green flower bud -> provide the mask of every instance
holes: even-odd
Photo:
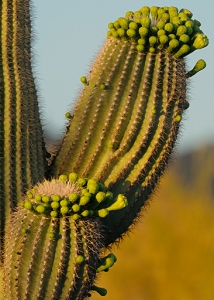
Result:
[[[143,6],[140,10],[142,13],[142,15],[148,17],[150,12],[150,8],[147,6]]]
[[[85,210],[80,214],[84,217],[88,217],[90,214],[89,210]]]
[[[75,215],[72,215],[72,219],[75,221],[77,221],[80,217],[81,216],[77,214],[73,214]]]
[[[107,208],[108,211],[117,210],[118,210],[122,209],[128,205],[128,203],[127,199],[124,195],[120,194],[119,194],[116,199],[116,200],[111,206]]]
[[[51,207],[55,210],[57,210],[60,206],[59,202],[55,201],[51,202]]]
[[[96,180],[92,179],[89,179],[87,184],[87,188],[89,192],[89,193],[94,194],[96,194],[99,190],[99,185]]]
[[[164,30],[167,30],[165,31],[169,33],[173,32],[174,27],[172,23],[166,23],[164,27]]]
[[[140,37],[144,37],[147,36],[149,32],[148,28],[144,27],[140,27],[139,30],[139,34],[142,36]]]
[[[188,78],[191,77],[197,73],[202,70],[206,67],[206,62],[202,59],[200,59],[200,61],[199,59],[193,69],[186,74],[187,79]]]
[[[49,203],[50,201],[50,197],[48,196],[42,196],[42,201],[45,203]]]
[[[133,19],[131,18],[135,15],[134,14],[132,11],[128,11],[128,13],[127,11],[125,17],[128,19]]]
[[[187,15],[185,14],[187,13],[182,12],[181,11],[178,15],[183,24],[189,19]]]
[[[63,206],[68,206],[69,205],[69,201],[66,199],[64,199],[60,201],[60,205]]]
[[[157,26],[153,26],[150,28],[151,34],[156,35],[158,30]]]
[[[165,22],[163,23],[167,23],[170,19],[170,15],[167,13],[163,13],[161,17],[161,19]]]
[[[173,6],[172,6],[170,7],[169,8],[169,12],[170,14],[175,12],[176,13],[178,14],[178,8]]]
[[[69,196],[69,200],[73,203],[77,201],[80,197],[79,195],[75,193],[71,193]]]
[[[157,28],[159,29],[163,29],[165,25],[165,22],[161,20],[157,22]]]
[[[144,52],[145,50],[145,46],[143,45],[139,45],[139,43],[136,47],[137,51],[140,52]]]
[[[106,194],[103,192],[99,192],[95,195],[97,196],[95,197],[98,203],[99,203],[103,202],[106,198]]]
[[[166,50],[167,52],[171,52],[179,46],[179,41],[177,39],[173,39],[171,40],[170,40],[168,48]]]
[[[66,111],[65,116],[67,119],[72,119],[74,117],[69,113],[71,112],[67,112]]]
[[[37,201],[41,201],[42,200],[42,196],[40,195],[35,195],[34,199]]]
[[[79,178],[77,181],[79,186],[82,187],[86,186],[87,182],[88,181],[84,178]]]
[[[142,38],[138,39],[138,44],[141,45],[145,45],[146,43],[146,39],[145,38]]]
[[[51,217],[56,218],[58,217],[58,212],[56,211],[51,211],[50,214]]]
[[[127,35],[132,38],[136,36],[136,30],[132,29],[128,29],[127,31]]]
[[[168,36],[166,35],[161,35],[159,38],[160,43],[163,45],[167,44],[169,40]]]
[[[36,208],[36,211],[41,214],[44,214],[46,210],[46,207],[42,205],[38,205]]]
[[[182,12],[186,14],[189,18],[192,18],[193,15],[192,12],[187,9],[184,9],[184,8],[179,11]]]
[[[155,36],[150,36],[149,38],[149,42],[151,46],[155,45],[157,42],[157,37]]]
[[[131,21],[129,24],[129,29],[137,30],[138,29],[138,25],[135,21]]]
[[[195,37],[194,44],[193,42],[193,47],[196,49],[201,49],[205,47],[209,44],[209,40],[207,36],[203,34],[199,33],[197,33]]]
[[[173,17],[172,22],[174,25],[174,27],[180,27],[178,26],[182,25],[181,21],[179,17]]]
[[[90,197],[85,196],[81,196],[80,198],[79,205],[83,206],[89,203],[90,201]]]
[[[68,214],[69,210],[70,209],[66,206],[62,206],[60,209],[61,214],[64,216]]]
[[[141,17],[142,16],[142,12],[139,10],[134,12],[134,16],[139,17]]]
[[[183,43],[188,43],[190,39],[188,35],[186,34],[184,34],[180,36],[179,41]]]
[[[64,182],[66,182],[68,178],[67,177],[66,175],[60,175],[59,177],[59,181]]]
[[[69,179],[70,183],[75,183],[77,181],[78,177],[79,176],[75,173],[70,173],[69,175]]]
[[[162,16],[165,12],[166,11],[162,8],[159,8],[157,12],[158,13],[158,17],[161,18]]]
[[[156,19],[158,11],[158,7],[157,6],[153,6],[150,8],[150,12],[151,14],[153,19]]]
[[[52,200],[57,202],[58,201],[62,200],[60,199],[62,198],[58,195],[54,195],[50,197],[52,198]]]
[[[169,34],[168,36],[169,40],[176,39],[176,38],[175,34]]]
[[[115,28],[117,29],[120,28],[120,25],[118,21],[116,21],[113,23]]]
[[[80,208],[81,207],[77,204],[75,204],[72,206],[72,210],[75,212],[79,212]]]
[[[29,210],[32,210],[33,206],[33,204],[28,200],[26,200],[24,204],[24,207]]]
[[[141,23],[143,27],[149,28],[151,24],[151,19],[148,17],[144,17],[143,19],[142,17]]]
[[[96,291],[99,295],[104,296],[106,296],[107,292],[107,290],[106,289],[95,286],[92,286],[91,289],[92,290]]]
[[[186,33],[187,32],[187,28],[183,25],[182,25],[178,27],[177,30],[176,35],[180,36]]]
[[[122,17],[118,19],[119,25],[120,25],[122,29],[128,29],[129,27],[129,23],[127,19],[126,18],[122,18]]]
[[[109,191],[107,191],[105,195],[106,195],[106,200],[110,202],[111,201],[113,200],[113,193]]]
[[[192,20],[187,20],[185,23],[186,28],[187,27],[189,27],[193,28],[194,26],[194,21]]]
[[[80,255],[76,257],[76,263],[80,264],[80,263],[84,262],[85,259],[84,258],[82,255]]]
[[[159,38],[161,35],[165,35],[166,33],[166,31],[162,29],[161,29],[159,30],[158,30],[157,34]]]
[[[101,91],[102,90],[105,90],[106,88],[105,82],[104,84],[103,82],[100,86]],[[125,36],[125,32],[123,28],[122,30],[121,28],[119,29],[117,30],[121,30],[120,29],[123,31],[124,31],[124,35],[122,36]],[[118,35],[119,35],[119,34],[118,33]]]
[[[105,185],[103,183],[99,182],[98,181],[99,191],[105,191]]]
[[[117,29],[118,36],[120,37],[124,37],[126,32],[125,31],[123,28],[118,28],[120,29]],[[105,89],[105,84],[104,87],[103,89]],[[101,86],[100,87],[101,89]]]
[[[84,85],[88,85],[87,78],[84,76],[83,75],[80,79],[80,80]]]
[[[105,218],[109,213],[108,209],[101,209],[97,211],[98,216],[102,218]]]
[[[182,45],[178,51],[174,54],[174,57],[177,58],[182,57],[188,54],[190,50],[190,48],[187,44],[183,44],[185,45]]]
[[[114,28],[114,24],[112,22],[108,24],[108,27],[109,29]],[[86,78],[85,77],[85,79],[86,79]],[[87,83],[87,80],[86,81]],[[82,81],[81,80],[81,82],[82,82]]]

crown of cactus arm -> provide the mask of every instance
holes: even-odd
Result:
[[[73,112],[65,115],[70,119],[68,129],[58,154],[51,167],[51,175],[58,175],[62,173],[76,172],[81,176],[92,177],[103,182],[115,195],[122,193],[127,197],[129,205],[122,210],[116,212],[104,220],[106,231],[106,245],[113,242],[127,230],[154,189],[166,166],[176,140],[183,112],[189,106],[186,96],[186,79],[192,76],[205,67],[205,61],[199,60],[193,70],[186,72],[184,57],[195,50],[200,49],[208,45],[208,39],[199,27],[200,23],[192,18],[192,13],[184,8],[180,12],[174,7],[150,7],[146,6],[135,12],[128,12],[124,18],[120,17],[115,22],[109,23],[106,42],[97,57],[88,77],[83,76],[79,79],[85,86]]]
[[[25,190],[44,178],[45,160],[45,153],[42,130],[40,122],[37,98],[31,65],[31,48],[30,44],[31,30],[29,11],[29,1],[7,1],[3,0],[0,4],[0,105],[0,212],[1,216],[0,221],[0,233],[4,232],[4,224],[5,218],[8,218],[11,211],[15,208],[17,201],[21,196]]]

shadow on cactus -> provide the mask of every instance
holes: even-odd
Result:
[[[152,193],[165,169],[177,137],[184,110],[189,106],[186,96],[187,79],[203,69],[206,65],[203,60],[199,60],[191,71],[185,71],[185,56],[208,45],[208,39],[200,28],[200,22],[192,19],[192,13],[186,9],[179,10],[175,7],[142,7],[139,11],[131,12],[108,25],[107,38],[88,76],[80,77],[84,87],[73,111],[66,113],[68,120],[67,130],[56,153],[49,154],[46,150],[40,121],[36,90],[32,76],[30,43],[31,33],[29,1],[4,1],[0,4],[1,18],[0,97],[0,183],[1,243],[4,299],[85,299],[91,295],[91,291],[96,291],[104,297],[106,290],[95,286],[94,282],[98,273],[109,269],[116,261],[116,257],[111,253],[104,257],[104,250],[119,240],[129,229],[136,219]]]

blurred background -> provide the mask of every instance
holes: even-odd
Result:
[[[178,145],[172,163],[161,182],[155,194],[146,209],[142,212],[143,216],[137,225],[122,242],[119,248],[112,248],[118,259],[111,271],[101,275],[96,285],[107,288],[108,294],[106,300],[122,300],[127,299],[144,300],[214,300],[214,220],[213,216],[214,196],[214,127],[213,114],[214,110],[213,73],[214,66],[213,59],[214,48],[213,39],[213,19],[214,3],[207,0],[198,3],[194,0],[187,1],[161,0],[148,1],[132,0],[104,0],[81,1],[63,0],[47,0],[45,1],[34,1],[34,33],[35,39],[33,47],[35,55],[34,72],[36,76],[40,99],[42,116],[46,131],[53,139],[58,139],[64,130],[66,122],[64,114],[72,108],[82,86],[79,81],[80,77],[87,74],[91,64],[105,38],[108,23],[115,20],[120,16],[124,16],[126,11],[135,11],[145,5],[170,6],[176,6],[189,9],[202,24],[201,28],[210,40],[210,45],[206,48],[195,52],[187,58],[187,66],[188,70],[192,68],[198,59],[203,58],[207,63],[206,69],[194,76],[191,81],[188,90],[188,98],[190,106],[185,115]],[[98,295],[92,294],[92,300],[102,299]]]

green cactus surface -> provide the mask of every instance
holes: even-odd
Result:
[[[200,28],[200,22],[192,18],[192,13],[186,9],[179,10],[175,7],[151,7],[145,6],[135,12],[130,11],[115,21],[108,24],[107,38],[94,63],[89,74],[80,78],[83,88],[73,110],[64,114],[68,120],[67,129],[57,149],[49,157],[45,147],[37,96],[32,70],[30,4],[30,0],[2,0],[0,4],[0,211],[1,252],[0,283],[6,300],[28,300],[43,299],[80,300],[88,298],[94,290],[104,297],[108,291],[95,285],[97,274],[108,271],[117,260],[114,254],[105,251],[127,233],[130,227],[138,218],[165,170],[176,142],[184,111],[189,107],[186,91],[189,78],[206,67],[205,60],[200,59],[190,72],[186,70],[185,57],[194,51],[207,46],[210,41]]]

